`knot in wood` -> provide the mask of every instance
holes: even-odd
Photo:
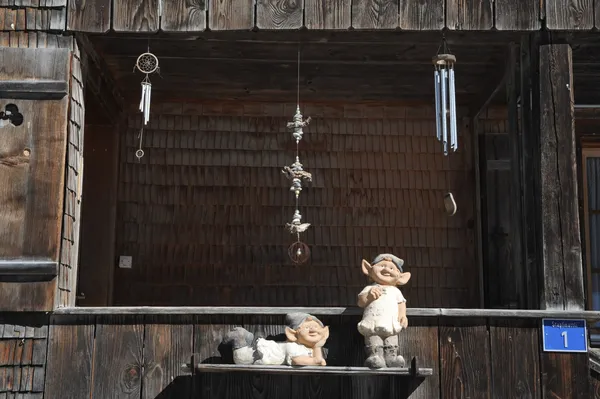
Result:
[[[136,365],[128,365],[123,372],[121,378],[121,385],[125,392],[132,392],[136,390],[139,384],[140,376],[140,366]]]

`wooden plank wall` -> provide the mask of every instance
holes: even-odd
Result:
[[[283,318],[278,316],[204,316],[200,318],[189,316],[100,316],[96,318],[55,316],[50,326],[45,397],[72,398],[185,398],[304,398],[394,398],[429,399],[467,397],[474,398],[549,398],[590,399],[592,385],[588,379],[586,354],[554,354],[557,368],[543,370],[540,365],[539,320],[509,319],[412,318],[410,327],[399,336],[406,357],[418,356],[420,367],[433,367],[433,375],[415,384],[401,378],[379,377],[338,377],[241,374],[193,374],[181,370],[180,365],[189,362],[192,352],[200,363],[231,363],[231,353],[219,346],[222,334],[237,325],[242,325],[257,336],[267,337],[283,333]],[[326,345],[328,365],[360,366],[364,360],[363,342],[356,330],[357,317],[322,317],[332,333]]]
[[[445,28],[452,30],[506,30],[529,31],[541,29],[544,22],[549,30],[590,30],[598,27],[600,19],[600,0],[574,0],[567,8],[560,0],[549,0],[541,3],[537,0],[449,0],[445,2],[437,0],[333,0],[325,3],[321,0],[292,1],[288,0],[171,0],[167,1],[151,0],[0,0],[0,30],[17,32],[22,31],[76,31],[102,33],[113,29],[119,32],[198,32],[206,30],[295,29],[305,26],[310,29],[345,30],[349,29],[422,30],[436,31]]]
[[[0,256],[5,259],[41,259],[59,263],[62,227],[64,172],[67,125],[66,116],[69,106],[69,100],[65,97],[57,100],[31,99],[3,99],[4,104],[16,103],[24,117],[25,123],[17,127],[10,125],[3,127],[3,167],[1,175],[2,185],[2,215],[0,219]],[[48,40],[49,35],[35,36],[35,43],[29,41],[28,34],[22,45],[28,50],[9,48],[21,46],[20,39],[25,37],[1,33],[0,40],[3,67],[0,80],[21,79],[55,80],[69,85],[70,53],[66,48],[54,49],[50,47],[61,47],[58,41]],[[52,281],[39,281],[27,282],[3,281],[0,285],[0,309],[7,311],[47,311],[54,309],[56,282]]]
[[[331,0],[326,2],[322,0],[291,1],[287,0],[171,0],[167,1],[151,0],[138,1],[88,0],[69,0],[67,30],[90,32],[106,32],[111,28],[121,32],[185,32],[209,30],[296,29],[304,26],[310,29],[382,29],[425,30],[436,31],[445,28],[452,30],[511,30],[528,31],[541,29],[544,22],[549,30],[590,30],[599,25],[600,5],[600,0],[574,0],[566,8],[563,1],[553,0],[542,2],[538,0],[449,0],[445,1],[433,0]],[[67,0],[54,0],[55,4],[64,4]],[[15,10],[13,19],[17,18],[19,12]],[[111,23],[111,9],[113,18]]]
[[[404,291],[413,307],[477,307],[477,270],[475,264],[473,228],[473,175],[470,130],[463,124],[459,136],[460,150],[445,158],[435,135],[435,125],[430,106],[404,106],[311,104],[304,106],[304,114],[314,117],[300,146],[300,158],[315,180],[300,196],[300,211],[312,226],[302,238],[311,246],[312,255],[309,263],[295,267],[286,255],[293,238],[284,228],[294,212],[294,202],[280,168],[294,161],[295,144],[286,125],[296,111],[294,104],[179,103],[153,105],[151,121],[143,136],[144,157],[140,163],[134,155],[139,146],[140,118],[135,113],[121,142],[116,255],[133,256],[133,268],[115,270],[114,305],[126,305],[353,306],[366,281],[360,270],[360,260],[390,251],[404,258],[413,277]],[[442,200],[449,189],[454,193],[459,209],[456,216],[446,216]]]

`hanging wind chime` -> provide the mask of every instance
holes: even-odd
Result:
[[[293,130],[292,135],[296,142],[296,153],[295,162],[289,166],[284,166],[282,172],[291,182],[290,191],[294,193],[295,199],[295,210],[292,218],[292,222],[286,224],[287,231],[296,236],[296,241],[288,249],[288,254],[290,258],[294,263],[299,264],[305,263],[310,257],[310,250],[307,244],[303,243],[300,239],[300,234],[306,231],[311,223],[302,223],[302,216],[299,210],[299,197],[302,190],[302,181],[312,182],[312,175],[304,170],[299,158],[299,144],[303,136],[303,128],[307,126],[312,118],[308,117],[305,121],[300,110],[299,98],[300,84],[300,50],[298,53],[298,78],[297,109],[292,122],[287,122],[287,128]]]
[[[446,157],[450,150],[454,152],[458,149],[457,130],[456,98],[454,66],[456,62],[456,58],[448,49],[445,37],[442,44],[438,50],[438,54],[432,58],[434,70],[435,106],[437,139],[442,143],[444,154]],[[444,206],[446,213],[450,216],[456,215],[457,206],[452,192],[449,192],[444,195]]]
[[[145,75],[145,76],[141,83],[141,97],[139,109],[143,117],[143,124],[138,137],[139,139],[139,147],[135,154],[139,162],[144,155],[142,147],[143,133],[144,127],[148,122],[150,118],[151,93],[152,87],[149,77],[150,74],[159,71],[159,62],[157,57],[148,50],[146,53],[141,54],[138,58],[134,70],[136,68]]]
[[[435,108],[436,108],[436,125],[437,139],[442,142],[444,154],[447,156],[450,150],[455,151],[458,149],[455,81],[454,66],[456,62],[456,57],[449,53],[445,38],[441,46],[442,52],[432,58],[432,62],[434,66]]]

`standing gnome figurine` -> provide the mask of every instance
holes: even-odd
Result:
[[[370,265],[366,260],[362,259],[362,270],[372,283],[364,288],[358,295],[358,306],[364,309],[362,319],[358,326],[358,331],[364,336],[367,355],[365,366],[370,368],[405,367],[405,360],[398,352],[398,333],[409,325],[406,315],[406,300],[397,286],[405,285],[410,279],[411,274],[403,271],[403,260],[391,254],[379,254]]]

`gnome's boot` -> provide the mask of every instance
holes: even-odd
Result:
[[[386,367],[386,363],[384,359],[384,355],[383,340],[378,336],[373,336],[369,337],[365,337],[365,343],[367,358],[365,362],[365,366],[371,368],[381,368]]]
[[[398,335],[393,336],[389,337],[384,340],[384,356],[385,362],[387,367],[405,367],[405,360],[402,356],[398,354]]]
[[[224,344],[231,345],[233,352],[233,359],[235,364],[252,364],[254,361],[254,350],[251,346],[254,338],[253,334],[242,327],[237,327],[225,334],[223,341]]]

